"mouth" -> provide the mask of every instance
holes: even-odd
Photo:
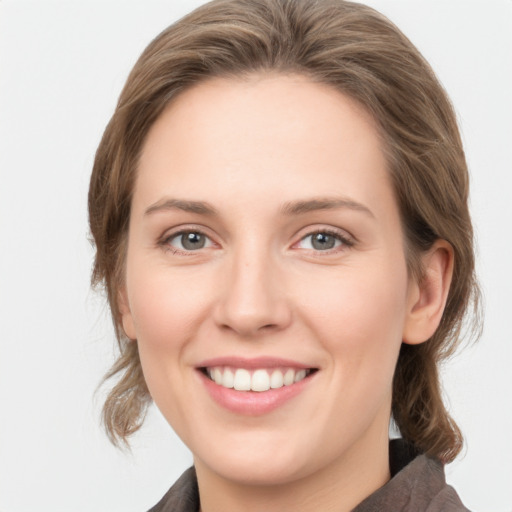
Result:
[[[264,392],[275,389],[291,386],[306,379],[319,370],[316,368],[303,368],[287,366],[279,367],[243,368],[232,366],[217,366],[207,366],[198,368],[200,372],[217,385],[227,389],[233,389],[237,391],[243,391]]]
[[[291,360],[265,356],[255,358],[223,357],[202,361],[196,368],[198,374],[201,378],[207,392],[216,404],[232,413],[245,416],[262,417],[292,401],[310,389],[315,375],[321,369]]]

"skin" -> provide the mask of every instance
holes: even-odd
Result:
[[[152,126],[143,149],[132,203],[124,287],[120,297],[125,333],[138,343],[143,370],[152,397],[172,427],[194,453],[203,512],[246,510],[350,510],[389,479],[388,436],[393,372],[401,343],[420,343],[431,337],[441,317],[451,276],[453,258],[449,244],[440,240],[423,258],[425,276],[420,285],[408,276],[402,229],[378,130],[367,112],[341,93],[300,76],[256,75],[246,79],[212,79],[182,93]],[[226,356],[287,358],[318,369],[301,393],[269,413],[254,416],[238,414],[219,406],[207,392],[196,366],[206,359]],[[188,251],[183,248],[180,230],[205,233],[205,247]],[[331,250],[313,248],[311,234],[328,231],[340,236]],[[295,209],[294,215],[283,211],[300,201],[322,200],[344,200],[335,207]],[[168,200],[206,202],[216,212],[186,211]]]

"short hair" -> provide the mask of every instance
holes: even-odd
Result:
[[[473,230],[468,209],[469,178],[462,144],[453,108],[444,90],[429,65],[405,35],[383,15],[364,5],[340,0],[215,0],[198,8],[166,29],[152,41],[139,58],[129,76],[97,150],[90,185],[88,202],[90,227],[96,249],[92,278],[93,285],[103,284],[106,290],[120,351],[119,357],[104,379],[119,377],[103,406],[103,421],[109,437],[115,444],[124,441],[141,426],[151,399],[143,376],[136,342],[128,339],[123,332],[118,301],[119,291],[123,284],[131,202],[140,153],[149,129],[170,102],[193,85],[214,77],[242,77],[266,71],[287,74],[299,74],[319,83],[326,84],[359,103],[371,114],[381,134],[404,233],[408,271],[419,281],[422,277],[420,257],[438,238],[448,241],[454,250],[454,273],[445,309],[438,329],[427,342],[417,345],[402,344],[393,380],[392,416],[403,437],[423,452],[447,462],[453,460],[462,447],[462,435],[443,404],[438,365],[455,350],[462,338],[463,325],[473,334],[479,331],[478,301],[479,292],[474,270]]]

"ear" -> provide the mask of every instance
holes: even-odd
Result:
[[[402,338],[404,343],[411,344],[419,344],[425,342],[434,334],[440,323],[446,303],[453,273],[454,256],[452,247],[446,240],[437,240],[429,251],[422,255],[421,259],[423,274],[419,282],[411,281],[408,296],[407,314],[404,325],[404,329]]]
[[[123,329],[127,337],[132,340],[136,340],[135,327],[129,303],[127,294],[125,286],[118,292],[118,305],[121,316],[122,323]]]

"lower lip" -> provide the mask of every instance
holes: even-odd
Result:
[[[239,414],[250,416],[256,416],[268,413],[278,408],[288,401],[300,394],[308,385],[316,373],[311,374],[302,380],[287,386],[262,392],[246,391],[239,391],[221,386],[217,384],[199,371],[202,380],[209,394],[217,404],[230,411]]]

